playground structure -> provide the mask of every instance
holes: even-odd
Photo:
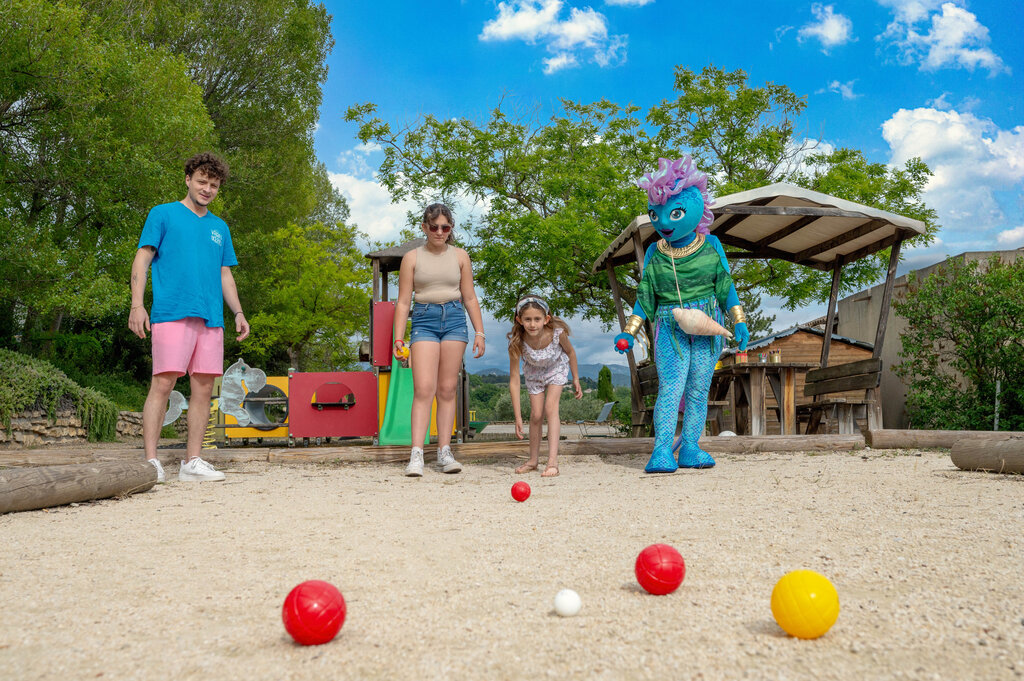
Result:
[[[729,250],[728,259],[780,259],[833,274],[820,361],[822,370],[829,366],[829,350],[835,322],[842,267],[886,248],[891,248],[872,356],[879,364],[901,244],[906,239],[926,233],[923,222],[786,183],[774,184],[717,198],[711,208],[715,218],[709,229]],[[621,329],[625,326],[626,319],[621,288],[616,268],[629,264],[635,281],[639,281],[645,250],[659,237],[645,214],[637,217],[614,239],[593,265],[592,272],[606,270]],[[657,394],[658,386],[656,367],[649,358],[638,364],[632,353],[627,353],[632,385],[632,430],[634,438],[641,436],[653,423],[652,407],[646,405],[644,397]],[[858,389],[865,390],[864,399],[857,402],[866,410],[868,430],[881,428],[881,397],[878,393],[880,372],[875,371],[867,380],[856,376],[839,378],[827,385],[829,393]],[[826,408],[824,391],[816,396],[812,407]],[[653,338],[650,322],[645,322],[644,328],[649,338]]]
[[[424,243],[425,239],[415,239],[396,247],[368,254],[372,264],[373,278],[369,317],[369,340],[361,343],[359,360],[369,364],[368,370],[341,372],[302,372],[290,370],[287,376],[266,376],[264,372],[237,360],[215,384],[214,397],[218,406],[211,419],[211,427],[222,436],[217,439],[227,444],[287,438],[289,446],[327,443],[333,438],[372,437],[374,445],[411,445],[411,407],[413,396],[412,370],[399,362],[392,356],[395,303],[388,299],[388,272],[397,272],[404,254]],[[453,440],[461,444],[468,436],[469,425],[467,378],[464,367],[459,376]],[[164,425],[173,422],[187,406],[179,394],[174,392]],[[437,437],[436,406],[432,411],[429,435]]]

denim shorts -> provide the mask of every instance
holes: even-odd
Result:
[[[426,303],[414,303],[411,308],[410,316],[412,325],[410,337],[410,345],[420,341],[430,341],[434,342],[449,341],[458,341],[468,343],[468,329],[464,307],[459,299],[442,304]]]

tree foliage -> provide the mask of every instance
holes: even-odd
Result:
[[[605,365],[599,370],[598,379],[597,395],[599,399],[606,402],[612,400],[614,391],[612,380],[611,370]]]
[[[636,178],[657,167],[657,159],[690,153],[709,175],[712,193],[720,195],[784,180],[827,189],[835,195],[900,212],[909,207],[933,219],[919,199],[929,172],[919,160],[909,162],[906,168],[889,171],[883,166],[868,164],[857,151],[812,156],[810,166],[799,165],[816,143],[797,139],[795,123],[807,102],[783,85],[750,86],[745,73],[707,66],[699,73],[677,66],[674,79],[675,99],[664,100],[641,117],[641,108],[602,100],[588,104],[562,100],[560,110],[544,122],[500,104],[482,124],[467,118],[439,118],[429,115],[400,128],[376,117],[373,103],[350,106],[345,119],[359,123],[359,139],[379,144],[385,153],[378,177],[396,199],[474,201],[486,206],[477,224],[463,227],[475,237],[469,246],[486,307],[500,317],[507,316],[521,293],[541,288],[560,315],[614,321],[615,313],[605,272],[591,273],[592,265],[616,235],[646,209],[646,196],[633,185]],[[731,266],[739,294],[747,307],[756,305],[762,293],[781,297],[790,309],[827,298],[830,277],[784,261],[732,261]],[[844,290],[878,278],[887,264],[887,253],[862,261],[846,280]],[[622,266],[616,273],[627,304],[633,304],[639,272]]]
[[[892,368],[908,384],[907,407],[911,424],[914,428],[992,430],[994,423],[997,381],[1000,386],[999,430],[1024,430],[1024,314],[1024,257],[1007,264],[994,257],[985,263],[950,259],[939,269],[921,280],[911,275],[906,299],[893,305],[896,313],[907,320],[907,329],[901,336],[901,363]]]

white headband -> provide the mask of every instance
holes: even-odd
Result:
[[[522,299],[517,303],[516,310],[516,315],[518,316],[525,305],[530,303],[534,303],[541,307],[545,314],[549,314],[549,308],[546,302],[542,299],[533,296],[529,296]]]

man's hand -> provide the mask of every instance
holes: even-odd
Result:
[[[245,317],[243,312],[239,311],[235,316],[234,321],[236,330],[239,334],[235,339],[240,342],[245,339],[250,334],[250,326]]]
[[[129,316],[128,326],[132,332],[142,339],[146,338],[146,332],[151,329],[150,321],[148,313],[142,304],[131,309]]]

